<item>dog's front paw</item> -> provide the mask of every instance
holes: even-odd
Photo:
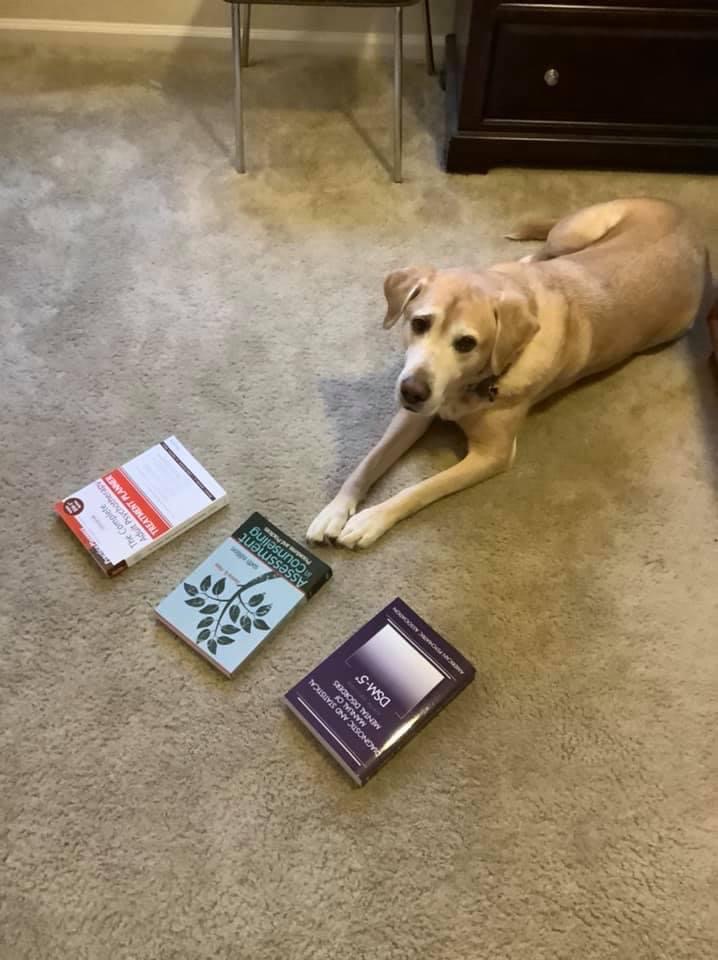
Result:
[[[336,540],[350,517],[354,514],[356,507],[356,501],[339,495],[321,511],[311,524],[306,535],[306,539],[311,542],[324,542]]]
[[[356,547],[363,548],[370,546],[394,525],[395,521],[385,507],[379,505],[365,509],[348,520],[337,540],[338,544],[352,549]]]

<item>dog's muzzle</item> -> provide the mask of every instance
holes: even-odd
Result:
[[[415,410],[423,405],[431,396],[431,388],[427,379],[419,375],[411,375],[402,379],[399,385],[399,390],[402,402],[408,409]]]

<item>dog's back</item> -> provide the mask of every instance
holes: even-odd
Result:
[[[561,287],[580,327],[589,326],[592,344],[590,372],[605,369],[637,352],[674,339],[683,333],[710,308],[713,283],[706,246],[700,234],[680,208],[664,201],[640,198],[613,201],[584,209],[560,221],[548,231],[544,245],[532,258],[547,281]]]

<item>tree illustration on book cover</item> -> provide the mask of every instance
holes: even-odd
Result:
[[[222,576],[213,583],[210,575],[205,576],[199,586],[184,582],[184,590],[190,597],[184,601],[189,606],[197,609],[197,614],[202,616],[196,626],[197,631],[196,642],[199,646],[205,642],[210,653],[217,655],[217,645],[230,645],[244,634],[252,635],[252,630],[264,632],[271,628],[265,618],[271,613],[272,604],[265,602],[265,593],[260,591],[254,593],[245,600],[245,595],[252,589],[269,580],[277,578],[279,574],[269,571],[234,590],[228,598],[222,597],[227,587],[226,577]]]

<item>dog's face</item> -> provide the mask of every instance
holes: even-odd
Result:
[[[470,386],[491,375],[498,376],[513,362],[539,328],[527,297],[504,276],[458,270],[437,270],[427,267],[396,271],[385,279],[385,292],[388,308],[384,326],[389,328],[401,319],[406,347],[405,363],[397,383],[398,400],[406,409],[429,416],[459,401]]]

